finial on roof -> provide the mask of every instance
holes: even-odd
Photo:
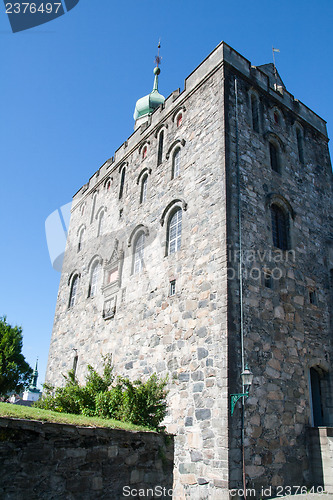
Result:
[[[159,106],[164,103],[165,97],[158,92],[158,75],[160,74],[160,70],[159,65],[161,64],[160,49],[161,45],[159,39],[158,48],[158,54],[155,59],[156,66],[153,71],[155,76],[154,79],[154,83],[152,91],[147,95],[138,100],[135,107],[134,118],[136,122],[136,127],[138,123],[137,120],[142,117],[150,114]]]

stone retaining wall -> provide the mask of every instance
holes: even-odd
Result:
[[[78,427],[71,425],[48,423],[15,419],[0,418],[0,499],[5,500],[30,500],[46,499],[50,500],[101,499],[115,500],[139,496],[139,490],[144,490],[146,498],[154,498],[161,491],[166,494],[160,498],[171,498],[173,482],[173,437],[150,432],[133,432],[103,428]],[[156,490],[154,496],[148,489]]]

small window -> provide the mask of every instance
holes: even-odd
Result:
[[[252,122],[252,127],[255,132],[259,132],[259,109],[258,98],[253,95],[251,97],[251,102]]]
[[[170,280],[170,285],[169,294],[170,296],[174,296],[176,293],[176,280],[172,280],[171,282]]]
[[[273,287],[273,283],[272,274],[269,272],[265,271],[264,274],[264,286],[267,288],[272,289]]]
[[[180,159],[181,151],[179,147],[175,152],[173,156],[172,169],[172,180],[180,175]]]
[[[80,210],[81,216],[83,216],[85,211],[85,203],[83,203]]]
[[[288,250],[289,246],[289,214],[285,212],[282,208],[275,204],[272,204],[271,209],[272,230],[273,242],[274,246],[282,250]]]
[[[144,146],[144,147],[142,151],[142,160],[146,159],[147,155],[147,146]]]
[[[183,117],[181,112],[180,114],[178,114],[176,122],[178,128],[179,127],[183,124],[182,123]]]
[[[106,184],[106,190],[109,191],[110,191],[111,187],[111,179],[109,179]]]
[[[304,161],[304,156],[303,141],[303,137],[301,132],[298,128],[297,131],[297,140],[298,152],[299,160],[303,165]]]
[[[311,305],[317,306],[318,304],[317,299],[317,295],[315,290],[310,290],[309,293],[309,300]]]
[[[72,283],[69,301],[69,306],[67,307],[72,307],[75,305],[77,293],[79,277],[76,275],[73,280]]]
[[[124,166],[121,172],[120,188],[119,191],[119,200],[122,199],[124,190],[125,178],[126,173],[126,169]]]
[[[118,267],[117,267],[108,272],[106,285],[108,285],[117,281],[119,277]]]
[[[270,163],[272,170],[278,173],[280,173],[280,163],[279,152],[277,146],[271,142],[269,143],[270,159]]]
[[[78,363],[78,356],[76,353],[73,360],[73,367],[72,369],[74,377],[76,376],[77,367]]]
[[[144,251],[145,237],[144,233],[141,233],[137,238],[134,246],[133,261],[133,274],[137,274],[141,272],[144,266]]]
[[[159,165],[162,163],[163,157],[163,147],[164,137],[164,133],[163,129],[160,133],[159,137],[158,150],[158,156],[157,165]]]
[[[79,234],[79,238],[77,251],[80,252],[82,250],[84,237],[85,231],[85,230],[86,229],[82,228]]]
[[[275,111],[274,114],[274,123],[277,125],[281,124],[280,123],[280,119],[279,115],[277,111]]]
[[[147,198],[148,180],[148,176],[146,173],[143,178],[141,184],[140,200],[140,204],[144,203],[145,202]]]
[[[97,263],[99,262],[95,263],[92,269],[91,276],[89,291],[89,297],[95,297],[97,293],[100,270],[101,267],[99,263]]]
[[[105,221],[104,211],[102,211],[99,216],[98,232],[97,235],[98,237],[102,235],[104,231],[104,219]]]
[[[180,249],[181,245],[182,221],[182,211],[179,207],[173,214],[170,218],[168,226],[167,245],[167,253],[168,255],[176,252]]]
[[[91,216],[90,223],[92,223],[94,218],[95,212],[96,203],[97,197],[97,193],[95,193],[93,197],[92,208],[91,212]]]

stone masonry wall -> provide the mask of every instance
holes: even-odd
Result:
[[[228,416],[227,375],[225,213],[223,206],[225,187],[223,155],[223,74],[219,68],[203,80],[198,79],[196,91],[177,98],[170,109],[161,111],[162,117],[156,127],[148,127],[132,152],[121,158],[100,181],[97,187],[74,199],[73,208],[51,343],[47,380],[57,384],[63,383],[61,374],[72,368],[74,353],[78,355],[77,377],[83,380],[88,362],[99,369],[102,354],[112,353],[117,373],[128,376],[133,380],[147,377],[155,371],[161,377],[168,376],[170,393],[168,399],[169,413],[165,421],[168,431],[177,434],[175,442],[175,498],[221,498],[228,486]],[[176,205],[182,208],[182,224],[181,249],[173,254],[166,256],[166,235],[169,217]],[[142,228],[145,232],[144,269],[138,274],[133,273],[133,248],[136,236]],[[102,288],[109,260],[121,261],[118,271],[121,276],[111,292]],[[103,269],[96,296],[88,298],[91,267],[95,257],[101,260]],[[116,313],[112,319],[103,319],[103,307],[109,293],[116,301]],[[172,159],[176,146],[181,148],[180,176],[171,179]],[[77,298],[74,307],[68,307],[72,277],[77,273],[80,277]],[[146,202],[140,204],[140,178],[148,173],[148,189]],[[98,212],[105,206],[105,232],[97,238]],[[157,164],[160,129],[164,131],[163,163]],[[125,162],[126,176],[123,198],[118,200],[121,178],[121,169]],[[86,228],[85,239],[78,253],[79,232],[82,225]],[[170,297],[170,280],[176,280],[176,294]],[[177,112],[183,112],[182,126],[177,127]],[[93,217],[93,203],[95,192],[97,196]],[[147,153],[145,158],[142,151],[146,145]],[[211,110],[207,121],[207,108]],[[108,178],[112,184],[107,188]]]
[[[145,493],[145,497],[154,498],[152,491],[166,493],[162,498],[172,498],[173,437],[147,432],[132,432],[102,428],[90,428],[15,419],[0,418],[0,497],[4,500],[35,500],[39,499],[58,500],[88,500],[92,498],[110,500],[119,500],[133,497],[138,495],[139,490]]]
[[[249,80],[230,68],[226,80],[226,94],[228,170],[228,249],[229,267],[235,274],[229,273],[229,359],[231,392],[241,392],[240,377],[241,369],[239,309],[239,282],[237,278],[239,229],[237,222],[238,206],[236,164],[235,78],[237,78],[238,100],[238,138],[241,200],[243,257],[243,302],[245,362],[254,373],[254,379],[249,398],[245,401],[245,467],[248,486],[260,491],[262,487],[300,485],[312,486],[306,444],[306,427],[312,424],[312,416],[309,369],[314,366],[328,373],[332,364],[332,337],[330,329],[330,311],[332,310],[327,242],[332,232],[332,175],[326,137],[298,116],[298,105],[296,101],[293,111],[284,106],[284,96],[275,91],[265,92],[258,87],[255,75]],[[231,452],[230,471],[231,487],[242,486],[241,467],[241,402],[239,402],[230,425]],[[289,214],[290,251],[283,251],[273,246],[270,206],[273,202],[287,209]],[[273,171],[270,164],[269,140],[278,146],[281,169],[280,173]],[[253,94],[259,99],[259,132],[253,130],[250,98]],[[325,419],[332,419],[332,388],[323,400]],[[304,161],[300,161],[297,143],[297,126],[303,135]],[[314,290],[316,298],[315,304],[310,302],[310,294]],[[265,280],[265,273],[271,273],[270,287]]]
[[[229,408],[230,393],[240,392],[240,300],[237,276],[238,223],[237,169],[234,76],[238,76],[238,139],[244,256],[244,343],[246,359],[255,376],[252,391],[245,408],[245,455],[248,484],[256,486],[288,484],[296,478],[306,483],[309,478],[309,464],[305,443],[305,426],[312,421],[308,375],[312,365],[329,372],[332,348],[329,330],[332,296],[329,283],[328,255],[327,240],[331,231],[331,174],[325,122],[285,90],[281,94],[272,89],[271,78],[222,42],[186,80],[184,91],[171,93],[163,106],[155,111],[75,195],[51,342],[47,373],[47,382],[59,384],[77,356],[77,376],[83,381],[88,363],[98,368],[103,354],[112,353],[116,371],[133,379],[147,377],[154,372],[169,377],[169,413],[165,421],[168,431],[175,434],[175,499],[221,499],[228,495],[228,488],[242,487],[241,418],[238,405],[231,419]],[[291,254],[277,251],[272,244],[270,205],[274,201],[287,207],[290,213]],[[182,209],[181,247],[177,252],[166,255],[168,222],[176,207]],[[145,233],[143,268],[137,275],[134,271],[133,252],[138,236]],[[269,159],[270,139],[281,149],[281,173],[272,172]],[[251,96],[254,91],[259,100],[259,133],[252,129]],[[89,294],[92,270],[97,260],[101,265],[96,295]],[[282,273],[269,289],[263,280],[263,271],[274,273],[275,267]],[[178,147],[181,155],[179,177],[172,179],[173,156]],[[303,133],[304,162],[298,160],[296,127]],[[70,306],[69,301],[74,277],[79,276],[75,305]],[[140,204],[142,180],[147,175],[148,179],[147,199]],[[158,149],[161,130],[164,134],[162,161],[158,163]],[[327,397],[325,418],[332,418],[332,398]],[[99,218],[104,210],[103,234],[98,235]],[[126,172],[121,200],[119,195],[124,168]],[[315,291],[316,303],[310,303],[309,291]],[[170,282],[175,282],[175,294],[170,294]],[[259,278],[251,273],[253,267],[259,268]],[[79,248],[81,229],[86,232]],[[183,115],[181,125],[177,126],[179,112]]]

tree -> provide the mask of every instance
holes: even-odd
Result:
[[[0,396],[7,396],[11,391],[20,392],[29,384],[33,371],[25,359],[21,352],[23,343],[22,328],[17,326],[13,327],[6,322],[6,317],[0,317]]]

